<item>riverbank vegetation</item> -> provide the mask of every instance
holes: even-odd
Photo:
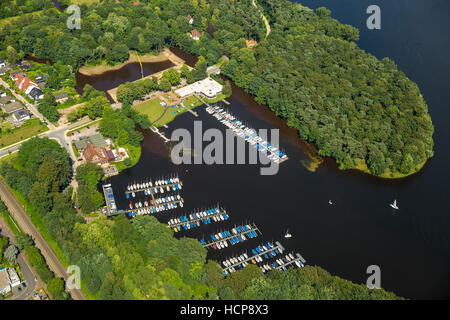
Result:
[[[331,18],[329,10],[320,7],[316,12],[287,0],[259,0],[258,4],[271,23],[271,34],[264,38],[265,27],[258,11],[249,0],[235,2],[225,1],[182,3],[178,0],[155,0],[134,5],[130,2],[105,1],[81,7],[83,28],[72,32],[65,27],[66,13],[62,14],[55,9],[44,9],[39,16],[26,16],[0,29],[0,55],[5,56],[7,47],[13,47],[19,54],[34,55],[40,58],[49,58],[77,68],[87,63],[96,63],[105,59],[113,63],[128,59],[130,49],[143,54],[160,51],[167,46],[177,46],[186,52],[203,57],[207,65],[214,65],[225,54],[230,61],[222,69],[222,73],[287,121],[289,126],[297,128],[302,138],[315,144],[319,155],[333,157],[343,169],[366,167],[371,174],[380,176],[388,174],[393,177],[413,173],[421,163],[433,156],[433,127],[426,104],[416,84],[409,80],[389,58],[380,60],[358,48],[354,41],[359,38],[358,29]],[[194,28],[201,32],[200,40],[194,42],[189,34]],[[258,44],[253,50],[246,47],[246,40],[255,40]],[[186,18],[189,13],[195,21],[190,26]],[[194,69],[193,79],[198,78]]]

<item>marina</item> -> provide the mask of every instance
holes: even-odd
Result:
[[[160,179],[153,182],[149,180],[145,182],[136,184],[136,183],[131,184],[127,186],[125,193],[127,199],[136,197],[137,193],[143,192],[146,195],[162,194],[166,192],[174,191],[178,191],[182,189],[183,182],[176,178],[171,178],[167,179]]]
[[[134,217],[137,215],[155,214],[160,212],[178,208],[179,207],[183,207],[184,199],[178,194],[170,195],[165,197],[148,199],[148,200],[137,201],[134,203],[130,201],[129,207],[126,211],[129,217]]]
[[[284,247],[277,241],[274,246],[271,242],[267,242],[250,250],[254,254],[249,256],[246,252],[238,256],[232,257],[225,260],[220,263],[224,266],[223,271],[224,276],[228,275],[227,274],[243,268],[250,263],[256,264],[263,261],[263,258],[269,259],[276,256],[284,251]]]
[[[246,141],[260,152],[268,157],[272,161],[276,163],[281,163],[289,159],[288,158],[287,155],[283,152],[276,146],[271,145],[267,140],[265,140],[257,134],[256,130],[246,126],[239,120],[235,118],[232,114],[226,111],[219,105],[212,106],[208,105],[205,110],[219,121],[229,128],[239,137]]]
[[[196,210],[192,213],[187,216],[185,215],[170,219],[168,223],[169,227],[173,229],[176,233],[182,230],[187,230],[199,227],[203,224],[205,225],[226,220],[230,217],[226,210],[218,206],[216,207],[204,210]]]
[[[219,249],[219,250],[232,245],[246,241],[248,239],[254,238],[258,236],[258,232],[260,235],[261,233],[258,228],[255,224],[248,224],[244,225],[240,225],[231,229],[231,233],[229,230],[222,231],[215,234],[210,235],[211,242],[208,239],[208,242],[201,238],[200,241],[205,248],[212,248],[216,250]]]
[[[267,264],[262,266],[263,271],[266,272],[272,269],[273,268],[275,268],[282,271],[286,271],[288,266],[293,265],[299,267],[304,267],[304,263],[306,262],[303,257],[299,254],[298,253],[294,256],[291,252],[280,259],[277,259],[276,261],[269,265]]]

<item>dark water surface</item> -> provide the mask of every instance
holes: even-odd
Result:
[[[256,104],[251,97],[234,86],[230,109],[237,117],[255,128],[280,128],[280,144],[291,159],[280,165],[280,172],[274,176],[261,176],[257,165],[173,165],[168,156],[168,151],[160,138],[149,131],[144,132],[145,139],[142,145],[142,158],[136,166],[111,179],[117,200],[123,209],[128,205],[123,192],[127,183],[150,177],[156,178],[169,173],[178,173],[184,184],[182,195],[185,200],[185,207],[156,215],[163,222],[176,215],[190,213],[191,209],[220,203],[230,211],[230,221],[182,233],[182,235],[199,237],[242,222],[255,222],[263,233],[263,237],[223,250],[220,254],[213,252],[210,257],[216,259],[243,251],[263,240],[279,240],[288,249],[302,254],[309,264],[321,266],[332,273],[359,283],[366,283],[366,268],[374,264],[381,267],[381,286],[407,298],[450,298],[450,230],[449,189],[448,185],[450,154],[447,141],[450,137],[448,125],[450,93],[447,76],[450,69],[448,55],[450,44],[448,36],[450,1],[400,0],[380,1],[352,0],[311,0],[300,2],[311,7],[326,6],[332,10],[332,16],[361,29],[360,46],[380,58],[387,56],[393,59],[410,78],[418,83],[428,104],[435,128],[435,155],[418,174],[399,180],[383,180],[355,171],[339,171],[333,161],[327,158],[314,173],[309,171],[300,162],[307,160],[311,148],[299,139],[295,130],[287,128],[282,120],[274,116],[266,107]],[[188,113],[178,117],[164,130],[168,136],[175,128],[186,128],[193,132],[193,120],[202,120],[203,128],[226,128],[201,108],[197,108],[199,119]],[[369,4],[379,4],[382,11],[382,31],[370,31],[365,28],[366,9]],[[98,88],[115,87],[119,81],[129,81],[141,73],[135,70],[129,79],[115,79],[115,73],[95,80]],[[394,198],[398,199],[400,210],[395,213],[388,205]],[[287,241],[282,237],[288,228],[294,236]],[[328,199],[334,200],[335,206],[328,206]]]

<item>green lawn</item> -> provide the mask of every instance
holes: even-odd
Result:
[[[129,168],[135,165],[139,161],[141,154],[141,147],[136,147],[131,145],[128,145],[124,146],[120,146],[126,149],[131,161],[131,165],[129,166],[125,166],[124,161],[116,162],[115,162],[110,163],[116,165],[117,170],[120,172],[125,169]]]
[[[22,231],[10,214],[7,210],[3,210],[0,215],[2,216],[8,225],[9,227],[13,232],[16,237],[18,235],[23,232]]]
[[[203,104],[203,102],[198,103],[199,99],[197,96],[190,96],[187,101],[183,100],[180,107],[169,107],[169,108],[161,119],[160,118],[166,108],[160,104],[161,100],[159,98],[155,98],[144,103],[134,106],[135,110],[143,114],[147,115],[151,123],[152,123],[158,119],[160,119],[153,124],[156,126],[161,126],[170,122],[178,115],[182,114],[188,110],[196,107]]]
[[[47,131],[49,129],[38,119],[34,118],[26,121],[26,123],[19,128],[14,129],[9,132],[4,132],[0,133],[0,146],[1,148],[31,137],[43,132]]]

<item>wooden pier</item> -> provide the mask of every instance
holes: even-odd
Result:
[[[239,236],[243,235],[248,237],[247,239],[251,237],[248,234],[252,231],[254,231],[258,237],[258,232],[261,236],[261,232],[255,224],[250,224],[249,223],[250,227],[248,230],[241,232],[235,233],[237,234],[230,233],[230,236],[228,236],[203,244],[204,247],[208,249],[209,248],[213,246],[213,245],[217,247],[217,244],[220,243],[227,242],[231,245],[233,245],[230,240],[230,239],[235,237],[239,237],[240,241],[239,242],[245,241]],[[237,227],[241,227],[244,225],[241,225]]]
[[[242,264],[245,263],[252,263],[251,261],[258,257],[264,257],[264,255],[270,253],[268,252],[274,251],[274,253],[276,248],[279,252],[277,255],[283,253],[284,249],[285,250],[283,246],[277,241],[274,247],[267,250],[261,252],[255,255],[249,256],[248,258],[238,261],[238,262],[228,266],[224,268],[222,268],[223,272],[230,272],[230,269],[237,267]],[[270,256],[271,259],[274,256]],[[225,261],[228,260],[227,258]],[[223,261],[222,264],[223,266]]]

